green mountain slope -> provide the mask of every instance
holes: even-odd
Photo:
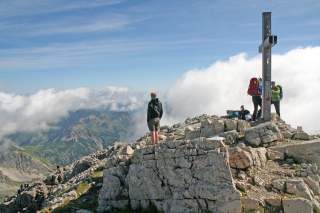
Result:
[[[28,153],[36,157],[45,163],[64,165],[68,164],[76,160],[97,150],[100,150],[112,144],[116,141],[127,140],[133,133],[133,127],[134,125],[131,112],[113,112],[106,110],[78,110],[80,111],[73,112],[67,117],[62,120],[53,127],[48,130],[29,133],[22,132],[11,135],[9,137],[15,144],[23,148]]]

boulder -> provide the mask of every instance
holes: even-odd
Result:
[[[133,155],[134,151],[129,144],[126,148],[126,154],[129,155]]]
[[[240,169],[246,169],[252,166],[253,166],[253,161],[251,156],[250,153],[244,150],[237,147],[236,148],[230,149],[229,152],[229,163],[231,168]]]
[[[244,120],[237,120],[237,131],[239,132],[240,136],[243,136],[244,135],[246,130],[251,127],[250,123]]]
[[[244,150],[245,150],[251,154],[251,157],[253,162],[253,166],[257,167],[258,168],[264,168],[266,164],[267,160],[267,152],[266,148],[262,147],[256,148],[249,147],[245,147]]]
[[[225,126],[224,127],[224,122],[223,120],[215,119],[211,119],[207,118],[201,122],[201,136],[204,137],[210,137],[215,136],[219,134],[224,132]]]
[[[196,129],[191,126],[189,126],[185,128],[185,138],[191,140],[197,138],[201,137],[200,136],[200,129]]]
[[[211,138],[198,138],[200,139],[178,141],[171,143],[160,144],[153,147],[140,149],[135,151],[131,159],[129,164],[121,169],[118,166],[106,169],[103,185],[99,195],[99,206],[98,211],[102,212],[106,210],[112,211],[114,207],[114,202],[119,200],[126,201],[130,200],[129,204],[132,209],[137,209],[139,206],[146,207],[151,203],[159,210],[165,212],[193,212],[206,211],[227,213],[228,212],[241,213],[240,194],[235,187],[228,163],[228,152],[222,140],[214,140]]]
[[[96,164],[97,160],[98,159],[93,158],[89,156],[89,157],[84,158],[78,161],[74,166],[72,170],[72,174],[71,175],[72,177],[77,175],[82,172],[88,169],[95,164]]]
[[[285,158],[285,154],[282,152],[276,151],[271,149],[267,149],[267,156],[268,160],[273,160],[271,161],[280,160],[284,160]]]
[[[283,207],[284,213],[313,213],[313,207],[311,201],[308,200],[303,198],[293,198],[291,199],[283,199],[282,204],[283,202]]]
[[[313,197],[308,187],[304,182],[303,180],[297,179],[289,179],[291,180],[287,180],[285,184],[286,192],[290,194],[293,194],[297,196],[302,197],[306,199],[311,200],[313,199]]]
[[[224,131],[226,132],[235,130],[236,132],[237,128],[237,120],[229,119],[225,119],[224,121],[225,129]]]
[[[294,158],[296,161],[300,162],[304,162],[315,163],[319,168],[320,164],[320,139],[315,139],[317,140],[305,141],[297,142],[293,142],[277,146],[271,147],[269,148],[272,150],[277,151],[281,153],[285,153],[288,157]]]
[[[320,190],[319,181],[314,180],[312,177],[308,176],[309,177],[304,178],[304,181],[312,191],[315,195],[319,195],[320,194]]]
[[[297,132],[293,134],[292,139],[295,140],[310,140],[310,137],[306,132],[302,131],[297,131]]]
[[[274,179],[273,181],[272,179],[271,185],[273,190],[277,192],[284,192],[285,190],[285,184],[286,180],[284,179]]]
[[[260,211],[262,207],[260,205],[260,201],[258,199],[252,198],[241,198],[242,208],[243,212],[254,212],[258,211],[258,212]]]
[[[248,144],[252,146],[260,146],[269,144],[269,143],[281,140],[283,138],[281,133],[277,126],[274,123],[270,122],[265,122],[267,123],[260,124],[254,127],[248,128],[245,132],[245,139]]]
[[[235,130],[231,130],[233,131],[224,132],[218,135],[225,138],[225,144],[228,145],[232,145],[237,143],[239,139],[239,133]]]
[[[92,211],[83,209],[79,209],[81,210],[77,210],[76,213],[94,213]]]

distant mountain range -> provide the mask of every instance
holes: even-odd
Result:
[[[8,149],[0,151],[0,198],[7,194],[12,194],[12,191],[17,189],[20,182],[26,182],[47,175],[49,171],[55,168],[55,165],[66,165],[71,163],[86,155],[109,146],[118,141],[128,141],[134,133],[134,121],[132,112],[115,112],[101,109],[99,110],[80,110],[73,112],[49,129],[33,132],[19,132],[8,136],[4,139],[11,141]]]
[[[128,112],[114,112],[106,110],[78,110],[80,111],[73,112],[67,117],[63,119],[52,128],[46,131],[41,131],[29,133],[23,132],[18,133],[8,136],[10,140],[30,154],[50,163],[65,165],[77,160],[81,157],[89,154],[97,150],[100,150],[112,144],[116,141],[123,140],[127,140],[133,133],[133,128],[134,122],[132,118],[132,113]]]

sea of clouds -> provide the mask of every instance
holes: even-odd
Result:
[[[166,91],[158,91],[165,110],[163,123],[170,124],[181,121],[188,117],[203,114],[211,114],[224,115],[227,109],[238,109],[242,104],[251,111],[253,110],[251,99],[246,93],[250,77],[261,77],[261,54],[250,58],[244,52],[225,60],[217,61],[208,67],[195,69],[187,71]],[[143,134],[147,131],[146,122],[146,96],[131,91],[127,88],[109,87],[98,90],[87,88],[68,89],[59,91],[54,89],[42,90],[30,95],[19,95],[0,92],[0,137],[19,131],[35,131],[49,128],[72,111],[83,109],[106,108],[113,111],[135,111],[137,135]],[[272,60],[272,79],[283,87],[284,98],[281,104],[281,113],[283,119],[294,126],[300,125],[310,132],[320,132],[320,62],[319,58],[320,52],[320,47],[296,48],[284,54],[274,54]]]

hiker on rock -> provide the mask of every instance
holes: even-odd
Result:
[[[247,93],[248,93],[248,95],[252,96],[252,100],[254,107],[254,111],[252,117],[252,121],[256,121],[255,120],[260,118],[261,116],[262,98],[261,99],[262,91],[262,80],[261,78],[257,79],[258,78],[255,77],[251,78]],[[258,107],[260,106],[260,108],[258,111]]]
[[[148,102],[147,119],[148,127],[151,133],[151,139],[153,144],[157,144],[159,140],[159,137],[158,132],[160,129],[160,121],[162,117],[163,113],[162,105],[158,98],[157,97],[156,93],[153,92],[149,95],[151,95],[151,99],[149,103]]]
[[[239,119],[244,120],[250,120],[250,111],[244,108],[244,105],[241,105],[239,113]]]
[[[271,104],[273,104],[275,108],[277,114],[280,118],[280,102],[282,98],[283,94],[282,91],[282,87],[280,85],[276,85],[276,84],[273,80],[271,83],[272,93],[271,100]]]

